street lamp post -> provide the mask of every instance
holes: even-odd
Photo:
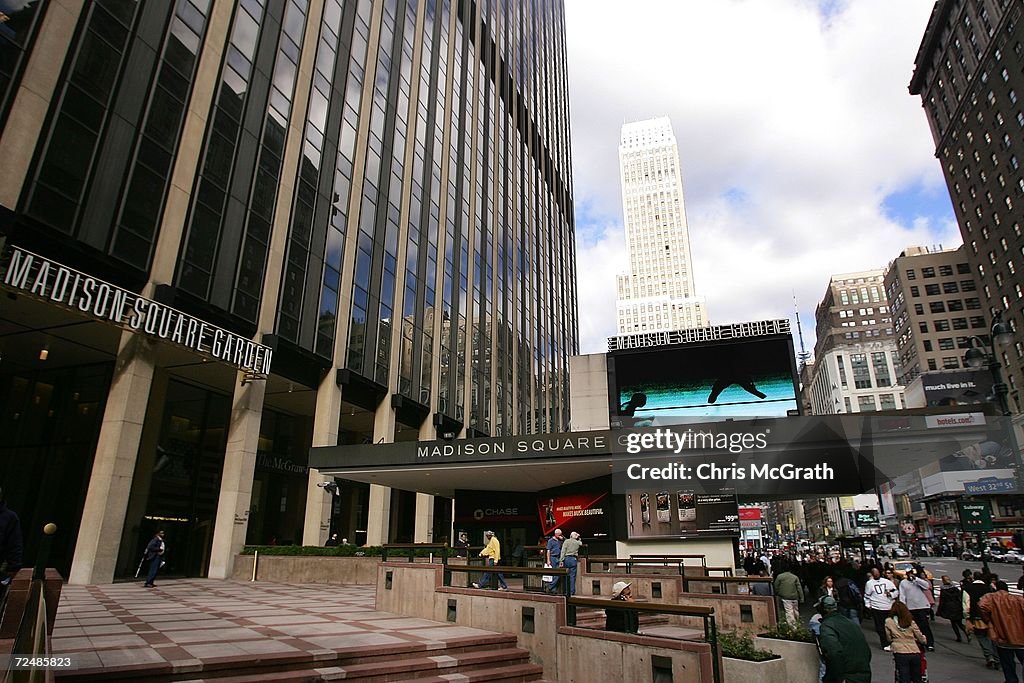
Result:
[[[998,403],[1000,411],[1004,418],[1011,416],[1008,398],[1008,387],[1003,378],[1002,367],[997,354],[997,348],[1007,347],[1013,342],[1013,331],[1009,324],[1002,320],[1002,312],[994,314],[990,332],[990,348],[976,336],[971,337],[972,346],[965,352],[964,361],[967,366],[973,369],[987,367],[991,374],[993,382],[993,393]],[[1013,450],[1016,469],[1016,489],[1018,493],[1024,490],[1024,465],[1012,424],[1006,419],[1004,426],[1007,432],[1007,445]]]
[[[964,361],[967,366],[973,369],[980,369],[987,366],[992,376],[993,382],[993,391],[1003,416],[1011,416],[1008,400],[1008,385],[1003,381],[1002,370],[1002,365],[997,358],[996,347],[1004,347],[1012,343],[1013,333],[1009,325],[1001,320],[1001,313],[997,313],[994,317],[990,332],[991,350],[976,336],[971,337],[972,346],[965,352]]]

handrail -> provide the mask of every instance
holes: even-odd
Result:
[[[625,565],[626,573],[630,573],[633,565],[679,566],[681,575],[685,568],[696,568],[696,565],[686,565],[686,559],[702,558],[700,568],[706,573],[709,569],[716,571],[731,571],[730,567],[715,567],[709,568],[706,563],[706,558],[700,555],[682,557],[666,556],[620,558],[613,556],[593,556],[588,558],[588,570],[595,574],[592,569],[592,564],[615,565]]]
[[[504,565],[481,566],[477,565],[460,565],[444,564],[443,569],[443,585],[451,588],[451,576],[452,572],[471,573],[498,573],[512,575],[523,575],[569,577],[569,570],[565,568],[525,567],[515,567]],[[558,582],[564,597],[569,597],[569,583],[567,578]]]
[[[715,583],[719,584],[721,594],[726,594],[727,588],[727,584],[744,584],[767,583],[772,590],[770,595],[774,595],[774,591],[773,587],[774,583],[773,579],[768,577],[750,577],[746,576],[738,577],[730,576],[716,577],[706,576],[702,577],[690,576],[682,576],[682,588],[685,593],[691,593],[689,585],[692,582],[711,583]],[[762,597],[770,597],[768,596],[759,596]]]
[[[47,611],[43,579],[31,581],[25,610],[12,646],[12,655],[35,658],[46,658],[49,654],[49,643],[47,635]],[[28,670],[14,670],[15,658],[12,656],[9,662],[4,683],[36,683],[40,681],[52,680],[52,673],[49,669],[35,668]]]
[[[446,564],[448,558],[451,554],[451,547],[444,543],[398,543],[394,544],[383,544],[381,557],[383,562],[388,562],[389,551],[408,550],[410,551],[438,549],[442,564]],[[417,555],[413,552],[409,552],[407,556],[409,562],[414,562]]]
[[[607,609],[625,609],[641,612],[682,616],[689,616],[701,618],[703,622],[705,643],[710,644],[713,668],[713,680],[717,683],[722,682],[715,614],[714,608],[673,604],[616,600],[605,598],[592,598],[570,597],[566,599],[566,625],[576,626],[576,607],[587,607]]]

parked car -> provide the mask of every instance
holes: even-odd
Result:
[[[961,554],[961,559],[965,561],[981,561],[982,557],[981,553],[976,550],[970,549],[965,549]]]

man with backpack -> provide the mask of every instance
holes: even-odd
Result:
[[[855,583],[847,577],[840,577],[835,581],[836,593],[836,598],[838,605],[838,611],[841,615],[845,616],[855,623],[860,623],[860,608],[863,602],[862,594]]]

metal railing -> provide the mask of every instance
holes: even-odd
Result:
[[[703,623],[704,641],[710,644],[713,668],[714,683],[721,683],[722,679],[716,622],[714,614],[714,608],[671,604],[667,603],[639,602],[607,599],[608,598],[591,598],[569,597],[566,602],[566,625],[576,626],[576,610],[580,607],[607,609],[630,610],[638,612],[701,618]]]
[[[694,582],[718,584],[719,589],[718,594],[727,594],[727,584],[768,584],[770,592],[768,596],[759,596],[760,597],[770,597],[774,595],[773,583],[773,579],[766,577],[735,577],[731,576],[713,577],[709,575],[704,577],[690,576],[682,576],[682,587],[684,593],[695,592],[690,590],[690,583]],[[750,595],[758,596],[756,593],[750,593]],[[713,591],[711,594],[717,594]]]
[[[47,633],[47,609],[42,580],[32,580],[24,614],[14,641],[4,683],[37,683],[53,681],[53,671],[46,668],[14,669],[16,657],[45,658],[50,654]]]
[[[381,558],[383,562],[389,561],[389,556],[396,555],[407,557],[409,562],[415,562],[417,557],[425,557],[422,555],[418,555],[416,551],[429,551],[432,553],[426,556],[433,562],[433,555],[432,551],[437,550],[437,554],[440,559],[442,564],[446,564],[448,557],[454,556],[451,547],[443,543],[438,544],[422,543],[412,543],[408,544],[383,544],[382,549]]]
[[[560,588],[561,594],[565,597],[569,597],[568,569],[562,568],[524,567],[515,567],[500,565],[487,566],[475,565],[459,565],[445,564],[443,568],[443,586],[452,587],[451,578],[453,573],[481,574],[485,573],[509,575],[532,576],[544,576],[561,577],[557,584]],[[524,593],[526,588],[524,579]]]
[[[685,557],[671,556],[618,558],[610,556],[595,556],[588,559],[588,573],[610,573],[612,566],[624,566],[626,574],[632,574],[633,566],[676,567],[680,576],[686,576],[686,570],[701,570],[701,576],[711,576],[711,572],[720,572],[726,576],[732,576],[732,567],[708,567],[705,560],[700,566],[686,564],[686,559],[704,556],[693,556]],[[593,569],[593,564],[601,564],[605,566],[601,572]]]

